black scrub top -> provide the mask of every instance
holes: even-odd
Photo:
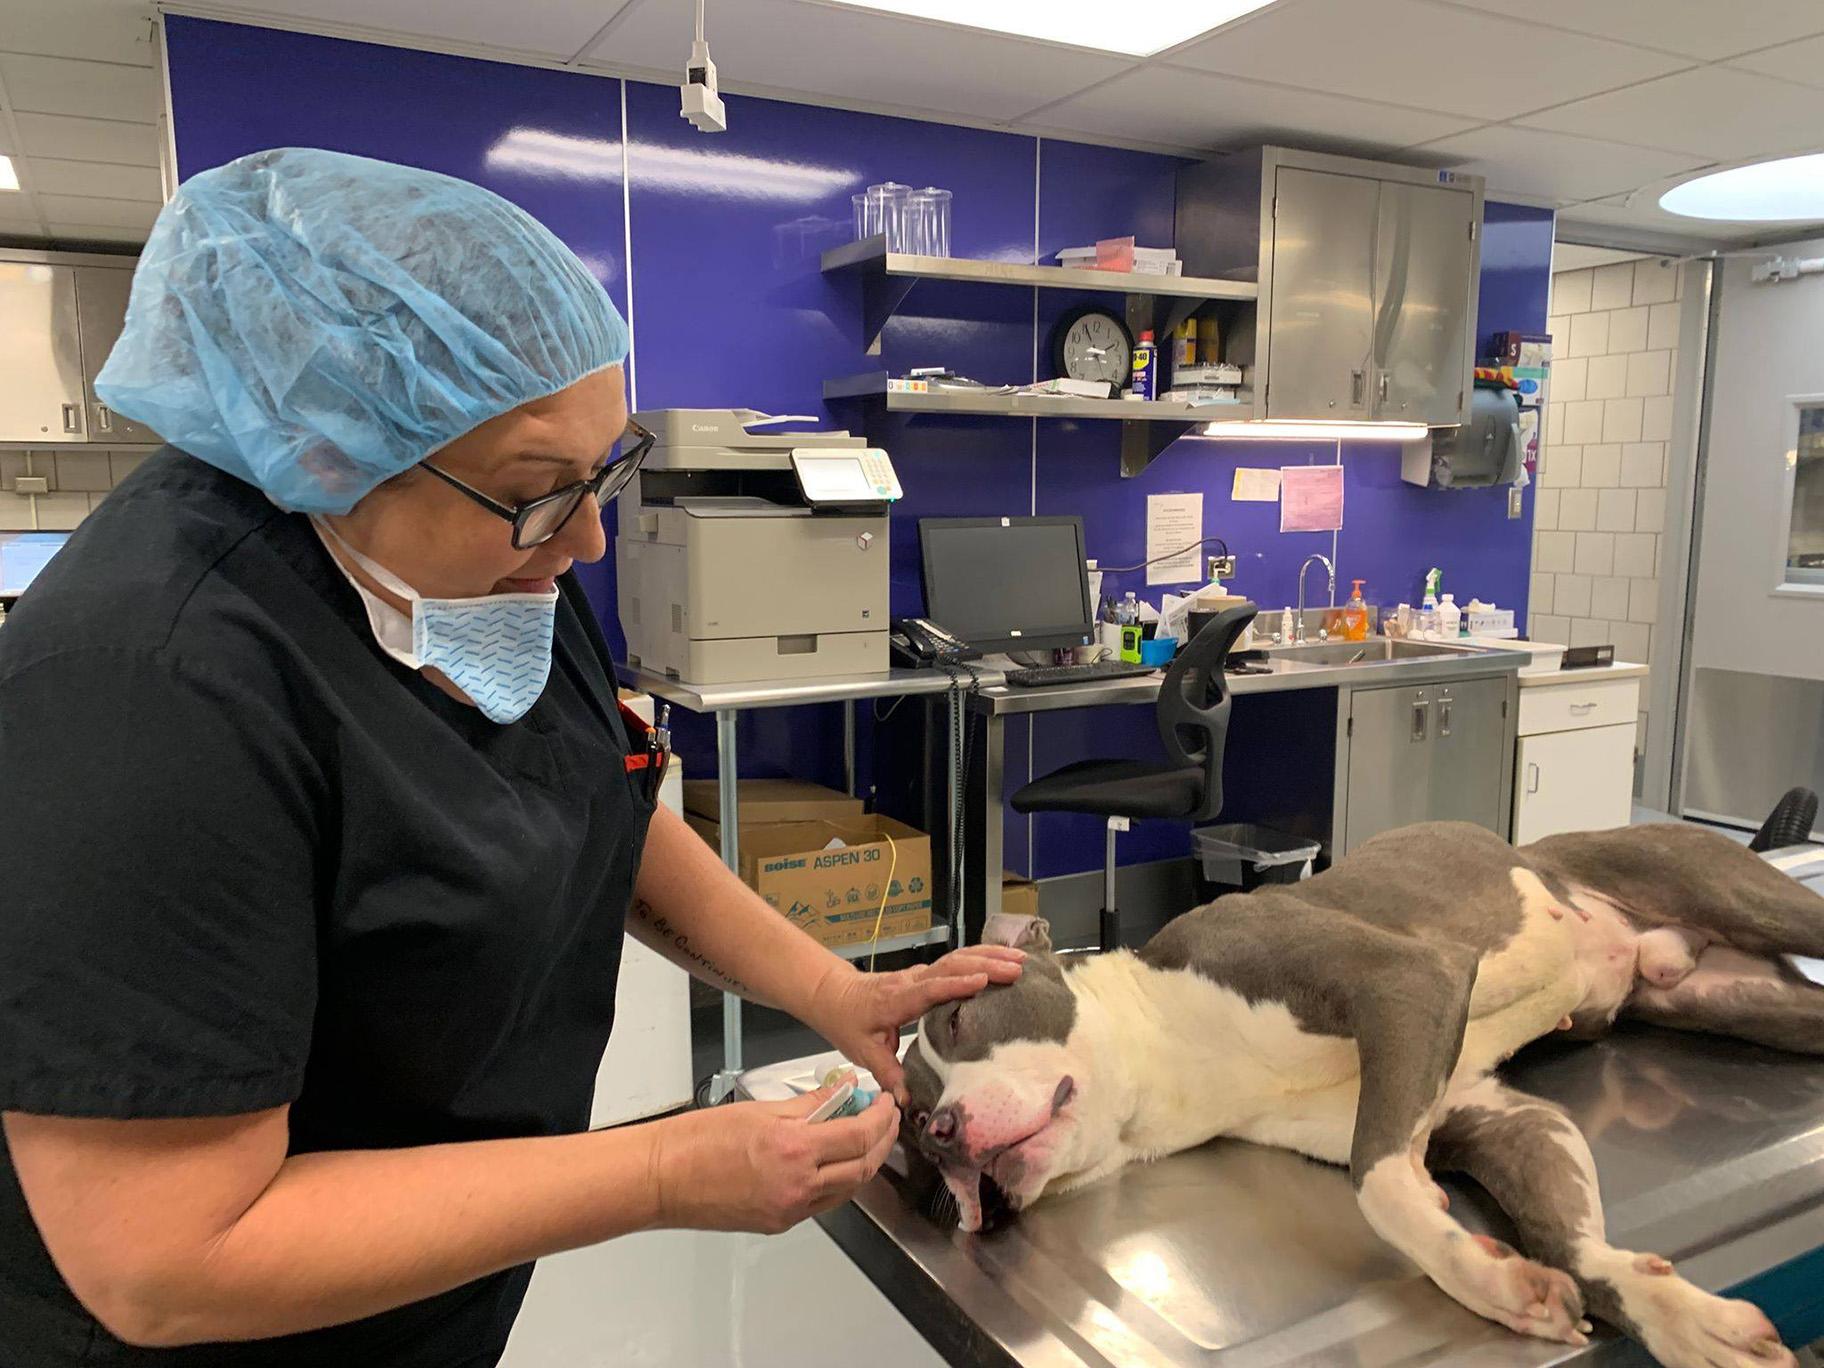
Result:
[[[595,1074],[612,1024],[624,919],[651,808],[623,764],[628,745],[599,632],[575,583],[565,584],[550,683],[522,721],[499,726],[382,654],[358,598],[303,517],[278,511],[254,488],[170,448],[148,460],[89,517],[0,629],[0,1110],[76,1117],[163,1118],[239,1114],[290,1103],[290,1151],[383,1148],[577,1131],[587,1127]],[[87,1313],[52,1266],[0,1141],[0,1367],[77,1364],[394,1366],[494,1364],[532,1272],[526,1265],[360,1322],[256,1343],[146,1351],[121,1344]]]

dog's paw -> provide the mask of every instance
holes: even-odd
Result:
[[[1666,1368],[1793,1368],[1797,1361],[1765,1314],[1751,1303],[1717,1297],[1676,1276],[1666,1262],[1640,1255],[1631,1274],[1618,1285],[1624,1313],[1635,1323],[1644,1346]]]
[[[1450,1271],[1438,1280],[1443,1289],[1474,1312],[1519,1333],[1578,1346],[1587,1345],[1591,1325],[1584,1317],[1582,1295],[1571,1275],[1524,1258],[1505,1243],[1483,1234],[1455,1242]]]

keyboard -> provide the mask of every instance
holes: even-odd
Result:
[[[1015,668],[1005,672],[1006,684],[1026,688],[1107,680],[1154,674],[1157,667],[1132,662],[1100,661],[1095,663]]]

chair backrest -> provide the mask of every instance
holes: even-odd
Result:
[[[1202,628],[1173,660],[1165,676],[1157,706],[1157,723],[1161,740],[1171,762],[1183,767],[1198,767],[1204,770],[1203,801],[1198,809],[1189,815],[1193,821],[1206,821],[1220,813],[1222,805],[1222,762],[1231,699],[1222,674],[1230,648],[1259,612],[1252,602],[1228,607]]]

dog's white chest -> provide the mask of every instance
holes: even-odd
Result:
[[[1117,1051],[1132,1062],[1135,1105],[1120,1138],[1135,1155],[1152,1156],[1198,1144],[1218,1134],[1243,1134],[1265,1118],[1296,1118],[1318,1100],[1346,1090],[1351,1113],[1360,1059],[1353,1040],[1308,1032],[1284,1004],[1268,1001],[1254,1002],[1192,970],[1157,970],[1124,955],[1078,971],[1097,970],[1078,985],[1104,1001],[1113,1030],[1123,1037]]]

